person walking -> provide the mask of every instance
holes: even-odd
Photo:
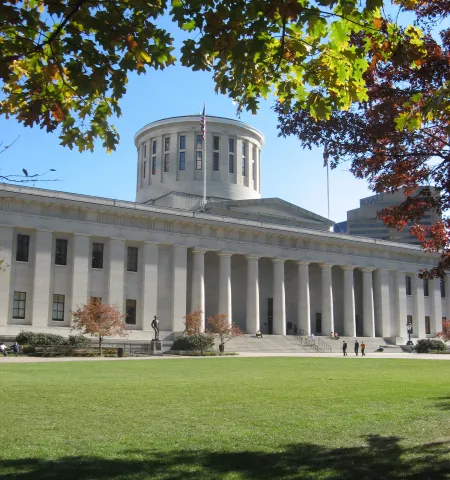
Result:
[[[15,354],[16,358],[17,357],[20,350],[20,347],[18,343],[16,341],[13,346],[12,345],[11,349]]]
[[[365,350],[366,346],[363,340],[360,345],[361,351],[361,355],[364,356],[365,356]]]
[[[342,347],[343,355],[346,356],[347,356],[347,348],[348,346],[346,342],[345,341],[344,339]]]
[[[354,351],[356,355],[357,356],[358,356],[359,348],[360,344],[359,344],[358,340],[356,340],[354,346]]]
[[[2,343],[0,345],[0,351],[3,355],[5,358],[7,355],[6,350],[6,346]]]

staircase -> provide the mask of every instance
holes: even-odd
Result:
[[[311,346],[305,345],[292,341],[288,337],[280,335],[264,335],[263,338],[258,338],[253,334],[244,334],[243,336],[237,337],[232,339],[225,344],[225,352],[244,352],[267,353],[310,353],[315,351]]]

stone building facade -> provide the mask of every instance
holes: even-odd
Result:
[[[418,270],[434,265],[436,259],[416,246],[332,233],[329,220],[277,198],[260,199],[260,154],[264,140],[261,132],[241,122],[213,116],[207,119],[206,153],[200,131],[200,116],[165,119],[147,125],[136,134],[137,160],[137,202],[131,202],[10,185],[0,185],[0,254],[8,266],[0,275],[0,336],[15,335],[22,329],[70,334],[70,311],[93,296],[118,305],[127,313],[131,340],[150,339],[152,330],[150,324],[155,314],[159,317],[162,337],[169,340],[183,330],[183,316],[198,306],[209,316],[218,312],[226,314],[246,332],[253,333],[260,328],[263,333],[283,335],[292,332],[295,326],[307,333],[328,335],[332,330],[347,336],[392,337],[398,343],[405,341],[407,320],[412,321],[414,337],[434,336],[441,328],[442,318],[450,315],[450,291],[447,282],[420,280],[417,275]],[[208,204],[202,207],[204,158],[206,162]]]

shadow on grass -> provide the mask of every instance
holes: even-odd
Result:
[[[123,452],[123,456],[118,458],[82,457],[64,457],[57,460],[50,460],[31,458],[0,461],[0,479],[37,480],[71,480],[146,479],[178,480],[238,478],[245,480],[290,480],[294,479],[361,480],[442,480],[450,478],[450,467],[448,445],[443,442],[411,447],[401,447],[399,438],[391,437],[370,436],[366,438],[366,445],[360,447],[344,448],[328,448],[318,445],[305,443],[287,446],[276,452],[261,452],[245,451],[239,452],[185,451],[171,452],[133,451]]]
[[[446,396],[448,397],[438,397],[433,399],[438,401],[439,402],[434,405],[438,408],[445,411],[450,411],[450,396]]]

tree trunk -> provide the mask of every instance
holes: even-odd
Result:
[[[99,356],[102,356],[102,337],[99,337]]]

